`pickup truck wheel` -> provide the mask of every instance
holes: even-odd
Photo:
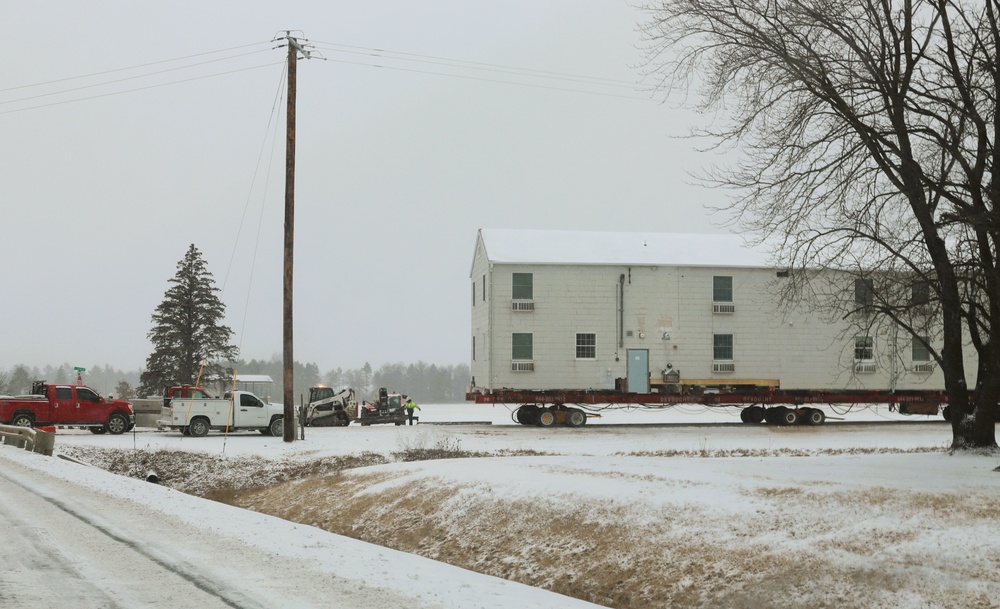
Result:
[[[193,437],[204,437],[208,434],[210,426],[208,421],[200,416],[191,420],[188,427],[190,435]]]
[[[279,417],[272,420],[269,429],[271,435],[275,437],[283,437],[283,430],[284,422],[283,418]]]
[[[88,428],[91,433],[99,435],[102,434],[106,433],[107,429],[103,426],[92,426]]]
[[[108,432],[114,435],[119,435],[124,433],[129,427],[129,421],[125,416],[119,413],[113,413],[109,418],[105,426]]]
[[[12,425],[17,426],[29,427],[33,427],[34,423],[34,418],[30,414],[22,413],[18,414],[13,418]]]

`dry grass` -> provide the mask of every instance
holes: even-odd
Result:
[[[984,531],[994,531],[1000,507],[977,495],[954,496],[876,488],[863,491],[835,491],[823,484],[759,487],[743,493],[746,505],[725,512],[700,505],[644,504],[634,499],[583,505],[579,497],[554,495],[526,500],[507,497],[503,489],[483,485],[465,486],[410,473],[410,468],[393,469],[393,462],[427,459],[496,456],[462,450],[459,444],[412,436],[390,458],[373,453],[301,463],[154,451],[77,450],[79,457],[125,475],[141,475],[149,466],[159,471],[164,485],[340,534],[620,609],[656,607],[689,608],[787,609],[853,607],[995,607],[994,600],[970,582],[995,580],[994,567],[1000,556],[974,555],[964,564],[941,565],[940,557],[926,555],[925,535],[934,535],[934,522],[944,517]],[[648,474],[638,478],[656,486],[679,483]],[[827,513],[851,513],[848,527],[843,519],[824,519]],[[923,574],[946,568],[952,576],[928,578]],[[873,555],[893,558],[883,564],[872,562]],[[627,476],[619,473],[584,472],[596,476]]]

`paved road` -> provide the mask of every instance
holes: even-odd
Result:
[[[110,609],[159,608],[180,609],[320,607],[350,599],[348,606],[383,607],[425,605],[384,590],[367,590],[365,602],[358,602],[359,583],[308,570],[308,565],[283,565],[272,570],[261,550],[186,524],[181,520],[124,506],[122,500],[66,480],[61,480],[2,457],[13,448],[0,446],[0,606],[4,609]]]
[[[267,606],[222,581],[210,581],[205,575],[214,572],[209,566],[189,563],[180,558],[177,548],[163,548],[143,542],[132,531],[133,527],[160,526],[159,522],[145,522],[133,515],[107,512],[107,499],[78,486],[32,474],[6,464],[0,472],[0,517],[5,523],[0,539],[0,606],[7,608],[71,607],[78,609],[149,607],[167,607],[181,609],[238,607],[247,609]],[[93,507],[103,510],[101,514],[93,513]]]

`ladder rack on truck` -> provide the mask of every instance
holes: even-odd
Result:
[[[724,388],[696,390],[691,387],[677,393],[630,393],[611,390],[526,390],[504,389],[473,392],[466,395],[466,400],[481,404],[521,404],[514,414],[515,420],[520,424],[547,426],[563,424],[575,427],[585,424],[588,416],[584,410],[574,406],[604,404],[611,405],[643,405],[651,407],[666,407],[684,404],[699,404],[707,406],[745,406],[740,413],[743,423],[767,423],[779,425],[793,425],[798,424],[819,425],[825,423],[826,415],[822,410],[811,405],[834,404],[888,404],[903,414],[937,415],[943,409],[944,418],[948,418],[946,393],[936,390],[883,391],[879,390],[788,390],[742,385],[733,389]]]

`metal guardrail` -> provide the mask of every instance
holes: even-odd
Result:
[[[20,448],[51,457],[54,447],[55,433],[21,426],[0,425],[0,443]]]

